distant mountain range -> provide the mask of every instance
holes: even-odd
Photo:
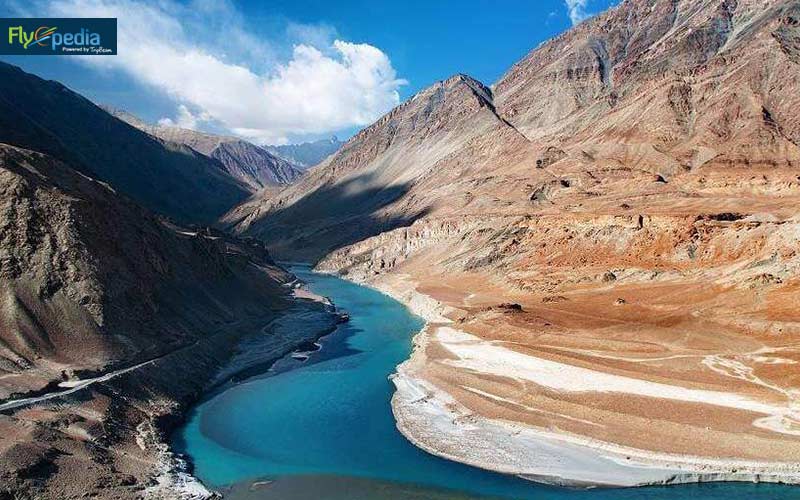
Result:
[[[102,106],[107,112],[141,130],[168,142],[186,145],[202,154],[221,162],[225,171],[254,190],[269,186],[278,186],[292,183],[302,175],[302,170],[291,162],[271,153],[264,148],[235,137],[216,135],[177,127],[148,124],[134,115],[126,111],[107,106]]]
[[[263,147],[273,154],[290,162],[300,168],[306,169],[315,166],[331,155],[338,151],[344,143],[338,140],[335,135],[329,139],[324,139],[316,141],[298,144],[294,144],[275,146],[268,145]]]

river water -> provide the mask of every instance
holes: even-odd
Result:
[[[393,389],[388,377],[410,353],[412,337],[424,323],[396,301],[372,289],[299,266],[292,269],[315,293],[330,297],[337,306],[350,314],[350,321],[319,342],[323,348],[307,356],[286,357],[264,373],[212,393],[191,412],[185,426],[176,433],[173,445],[177,451],[185,453],[194,465],[194,474],[211,488],[225,492],[228,499],[291,500],[482,499],[489,498],[551,500],[714,499],[800,499],[800,487],[732,483],[627,489],[579,490],[549,487],[436,458],[410,445],[396,429],[389,404]]]

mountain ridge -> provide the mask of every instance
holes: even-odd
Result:
[[[172,143],[183,144],[204,155],[220,162],[228,174],[246,184],[254,191],[270,186],[280,186],[292,183],[302,175],[302,171],[296,166],[287,161],[272,154],[265,149],[237,137],[212,134],[173,126],[157,125],[148,124],[129,112],[108,106],[102,106],[110,114],[151,135]]]
[[[0,64],[0,141],[49,154],[69,163],[89,176],[105,181],[118,190],[150,209],[184,222],[210,223],[231,206],[241,201],[251,193],[245,185],[223,172],[218,163],[184,146],[161,141],[113,117],[83,97],[57,82],[46,81],[9,64]]]
[[[514,136],[513,142],[526,140],[495,112],[489,89],[469,76],[458,74],[422,91],[347,141],[338,152],[312,171],[298,183],[273,196],[266,198],[254,197],[230,212],[221,221],[223,225],[256,236],[268,233],[289,237],[309,238],[310,234],[300,234],[294,220],[303,220],[318,241],[328,245],[328,251],[378,229],[361,219],[371,219],[380,227],[389,228],[412,221],[429,209],[423,205],[408,213],[400,213],[396,217],[380,213],[399,199],[412,185],[413,179],[435,169],[437,163],[453,155],[458,149],[491,129]],[[339,209],[334,201],[342,191],[349,191],[357,187],[370,194],[358,196]],[[260,217],[274,209],[276,216],[261,228]],[[343,221],[335,225],[330,210],[337,210]],[[321,257],[321,253],[309,245],[307,256]],[[282,257],[291,257],[276,246],[272,248]],[[423,141],[427,142],[425,148],[416,147]],[[452,137],[460,137],[452,144]],[[384,183],[388,188],[377,187]]]

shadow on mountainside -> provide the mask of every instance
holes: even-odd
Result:
[[[5,224],[0,227],[0,247],[5,252],[0,269],[0,297],[3,301],[0,318],[0,373],[19,373],[40,365],[46,373],[55,370],[49,363],[74,369],[101,369],[120,362],[128,364],[157,357],[246,320],[260,323],[285,308],[283,279],[270,279],[262,270],[274,266],[263,247],[223,237],[177,232],[145,209],[117,195],[102,184],[85,177],[66,164],[39,153],[0,144],[0,216]],[[0,387],[0,400],[9,387],[17,388],[14,380]]]
[[[114,189],[149,209],[185,223],[208,224],[247,197],[249,192],[245,185],[225,173],[220,163],[185,146],[161,141],[112,116],[85,98],[57,82],[44,80],[11,65],[0,62],[0,142],[40,152],[61,160],[82,173],[110,184]]]
[[[429,207],[411,209],[395,206],[393,210],[388,210],[408,193],[413,184],[407,183],[383,187],[373,185],[374,174],[366,174],[334,184],[326,184],[305,195],[294,203],[284,207],[274,207],[263,219],[252,224],[246,232],[262,239],[267,242],[273,255],[280,259],[315,263],[333,251],[395,228],[408,226],[418,219],[429,213]]]

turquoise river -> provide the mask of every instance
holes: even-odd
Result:
[[[412,337],[424,323],[395,300],[372,289],[299,266],[292,269],[316,293],[331,298],[338,308],[349,313],[351,320],[320,341],[322,348],[303,360],[290,356],[278,362],[267,372],[213,392],[192,410],[186,425],[175,434],[173,446],[194,464],[194,474],[210,488],[224,492],[226,498],[279,500],[489,499],[584,500],[675,499],[800,499],[800,487],[730,483],[625,489],[580,490],[550,487],[492,473],[434,457],[410,445],[396,429],[389,404],[393,389],[388,377],[410,353]]]

